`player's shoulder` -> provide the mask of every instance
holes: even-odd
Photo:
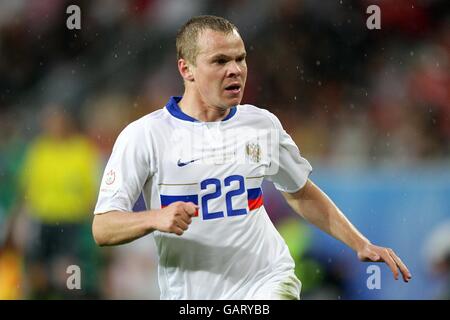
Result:
[[[153,129],[157,128],[161,121],[165,116],[163,108],[162,108],[141,117],[129,123],[121,132],[119,136],[124,136],[133,137],[135,136],[140,137],[144,136]]]
[[[137,133],[141,133],[144,131],[150,130],[158,124],[158,122],[163,121],[167,116],[163,108],[157,110],[143,116],[131,122],[124,128],[122,132]]]
[[[276,115],[264,108],[260,107],[250,104],[241,104],[243,105],[239,105],[239,112],[242,117],[249,117],[254,121],[264,121],[271,125],[276,126],[279,121]]]

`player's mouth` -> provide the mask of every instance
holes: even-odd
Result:
[[[241,91],[241,84],[237,82],[235,83],[233,83],[225,87],[225,91],[230,93],[233,94],[239,94]]]

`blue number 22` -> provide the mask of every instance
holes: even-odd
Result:
[[[208,200],[215,199],[221,196],[221,183],[219,179],[213,178],[209,178],[211,179],[206,179],[201,182],[201,189],[206,190],[208,185],[215,185],[215,191],[207,194],[202,197],[202,211],[203,219],[206,220],[220,218],[224,217],[224,213],[222,211],[212,212],[208,212]],[[245,192],[244,179],[241,175],[233,175],[225,178],[224,183],[225,186],[230,186],[232,181],[236,181],[239,182],[239,188],[234,190],[229,191],[226,195],[227,216],[234,216],[243,215],[247,213],[247,209],[233,209],[232,204],[232,197],[236,196],[241,195]]]
[[[233,175],[226,178],[225,178],[224,182],[225,186],[230,186],[232,181],[238,181],[239,183],[239,187],[238,189],[229,191],[226,195],[226,199],[227,213],[228,216],[232,216],[243,215],[247,213],[247,209],[233,209],[232,206],[232,202],[231,198],[234,196],[240,195],[244,193],[245,191],[244,183],[244,179],[242,176],[238,175]]]

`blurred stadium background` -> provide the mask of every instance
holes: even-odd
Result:
[[[414,279],[408,284],[394,281],[387,267],[381,264],[381,289],[369,290],[366,285],[368,264],[358,262],[351,250],[296,217],[271,185],[265,185],[265,203],[272,219],[286,240],[297,263],[297,272],[303,283],[303,299],[449,299],[450,291],[450,13],[445,0],[388,1],[288,0],[127,0],[68,1],[58,0],[0,0],[0,299],[53,299],[58,298],[159,299],[156,274],[157,260],[154,243],[150,236],[120,247],[97,248],[92,240],[90,225],[101,174],[117,135],[128,123],[163,106],[170,95],[182,95],[182,83],[177,73],[174,37],[178,27],[195,14],[216,14],[228,18],[239,27],[247,47],[249,72],[244,102],[267,108],[278,116],[314,169],[312,179],[329,194],[357,227],[375,243],[394,248],[411,270]],[[66,290],[67,265],[80,265],[82,273],[81,290]],[[68,30],[66,9],[71,3],[81,7],[81,30]],[[381,30],[368,30],[366,9],[372,3],[381,7]]]

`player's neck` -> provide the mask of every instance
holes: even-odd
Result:
[[[211,122],[220,121],[226,117],[230,111],[230,109],[225,109],[218,107],[211,106],[205,103],[197,97],[189,94],[185,92],[182,98],[178,104],[182,112],[183,112],[193,118],[198,120],[202,122]]]

